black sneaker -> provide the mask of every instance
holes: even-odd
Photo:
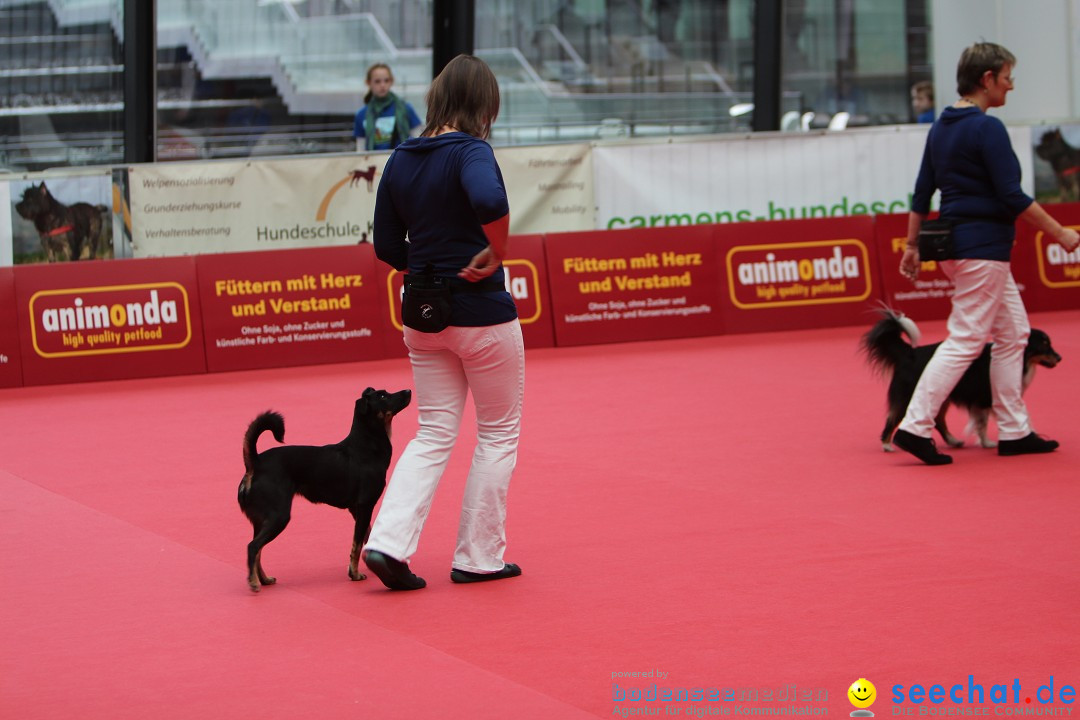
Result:
[[[1026,437],[1014,440],[998,440],[998,455],[1003,456],[1012,456],[1026,454],[1038,454],[1051,452],[1059,447],[1059,442],[1043,438],[1033,432]]]
[[[942,465],[952,463],[952,457],[948,455],[938,452],[933,439],[920,437],[903,430],[897,430],[892,438],[894,444],[929,465]]]
[[[383,583],[388,588],[392,590],[414,590],[426,587],[426,581],[412,573],[409,569],[407,564],[401,561],[390,557],[378,551],[370,550],[364,555],[364,561],[367,566]]]
[[[470,583],[491,581],[496,580],[520,576],[522,571],[518,565],[511,563],[506,563],[502,569],[498,571],[489,573],[478,573],[456,569],[452,569],[451,574],[451,580],[455,583]]]

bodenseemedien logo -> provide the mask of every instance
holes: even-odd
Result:
[[[874,713],[868,708],[873,704],[876,699],[876,688],[871,682],[864,678],[859,678],[849,687],[847,695],[850,702],[857,709],[850,713],[850,717],[874,717]]]

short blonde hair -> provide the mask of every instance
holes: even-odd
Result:
[[[967,95],[981,88],[981,80],[985,72],[989,71],[996,75],[1006,64],[1015,66],[1016,60],[1014,55],[1004,47],[994,43],[980,42],[965,49],[960,58],[957,68],[957,90],[960,96]]]

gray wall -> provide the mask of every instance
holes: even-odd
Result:
[[[996,42],[1008,48],[1017,58],[1017,65],[1013,73],[1016,83],[1007,105],[992,112],[1006,122],[1017,123],[1059,122],[1080,119],[1080,0],[931,0],[936,107],[942,108],[956,101],[956,64],[964,47],[981,40]]]

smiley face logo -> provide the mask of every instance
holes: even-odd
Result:
[[[874,685],[864,678],[860,678],[851,685],[848,690],[848,697],[853,706],[860,709],[867,708],[873,704],[876,698],[876,689]]]

